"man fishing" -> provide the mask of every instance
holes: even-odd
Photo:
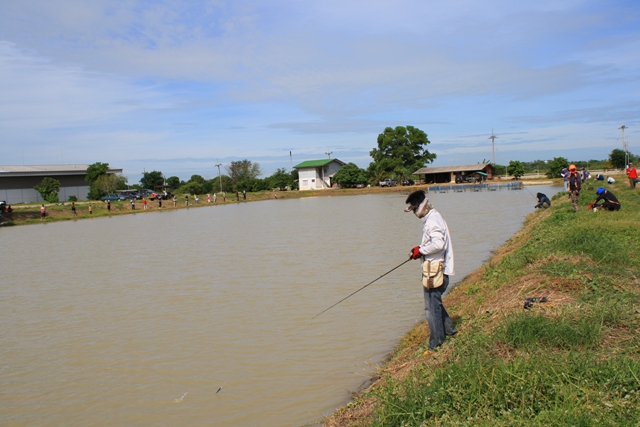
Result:
[[[545,208],[545,209],[551,206],[551,202],[547,196],[542,193],[538,193],[537,192],[536,197],[539,203],[534,206],[535,209],[541,208]]]
[[[598,197],[593,203],[592,207],[594,211],[599,208],[606,209],[610,211],[616,211],[620,209],[620,204],[616,197],[608,190],[601,187],[597,189],[596,193]],[[601,199],[604,202],[599,205],[597,204]]]
[[[408,196],[405,203],[409,205],[404,212],[412,212],[423,221],[423,232],[420,245],[413,248],[410,254],[410,259],[421,259],[423,275],[423,288],[425,303],[425,313],[430,332],[430,337],[428,349],[424,354],[429,354],[444,343],[447,336],[455,336],[458,332],[451,320],[442,302],[442,296],[447,289],[450,275],[454,275],[454,259],[451,241],[447,225],[440,213],[431,206],[425,192],[420,190],[412,193]]]

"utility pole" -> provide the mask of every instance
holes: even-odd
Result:
[[[496,138],[499,138],[493,134],[493,130],[492,128],[492,133],[491,137],[487,138],[492,140],[492,166],[493,164],[495,168],[495,159],[494,146],[494,142]]]
[[[626,142],[624,133],[625,131],[628,127],[624,125],[624,122],[623,125],[619,128],[622,132],[622,139],[623,149],[625,153],[625,168],[628,164],[629,158],[627,143]]]
[[[290,171],[294,170],[293,169],[292,164],[292,153],[290,150]]]
[[[220,191],[222,194],[222,182],[221,177],[220,166],[223,164],[219,163],[215,165],[218,169],[219,173]]]
[[[331,151],[329,152],[325,152],[326,155],[327,153],[329,160],[331,157],[332,151],[331,153]]]

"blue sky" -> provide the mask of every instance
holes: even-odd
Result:
[[[246,158],[259,163],[267,176],[280,167],[290,168],[289,152],[293,152],[293,164],[327,155],[367,167],[378,134],[387,126],[412,125],[426,131],[431,142],[428,149],[438,155],[434,166],[479,162],[491,158],[491,130],[496,136],[496,163],[565,157],[571,160],[605,159],[613,148],[622,148],[620,128],[624,120],[630,151],[640,155],[640,3],[636,1],[483,1],[272,1],[0,0],[0,165],[106,162],[122,169],[136,183],[142,171],[157,170],[186,179],[195,173],[211,178],[218,174],[214,165]]]

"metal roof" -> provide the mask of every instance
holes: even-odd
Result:
[[[492,164],[472,164],[470,165],[447,166],[435,167],[425,167],[420,169],[413,174],[416,175],[422,175],[439,173],[462,172],[467,172],[472,171],[472,172],[484,170],[488,166],[492,167]]]
[[[336,162],[341,165],[345,165],[346,164],[338,159],[323,159],[319,160],[311,160],[303,162],[293,167],[296,169],[303,168],[318,167],[323,166],[335,161]]]
[[[41,165],[19,166],[0,166],[0,177],[40,176],[57,175],[85,175],[87,168],[91,165],[83,164],[73,164],[71,165]],[[122,173],[123,169],[109,168],[108,173]]]

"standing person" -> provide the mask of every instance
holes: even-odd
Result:
[[[568,183],[570,174],[568,169],[567,168],[563,168],[561,174],[561,175],[563,178],[564,186],[564,190],[567,191],[568,191]]]
[[[188,206],[189,200],[189,195],[187,195],[189,194],[185,195],[185,206]]]
[[[111,210],[111,205],[110,201],[107,201],[107,209],[109,213]]]
[[[135,197],[132,197],[131,200],[131,209],[134,210],[135,210]]]
[[[222,193],[223,197],[223,202],[226,202],[226,192],[224,192]]]
[[[88,208],[89,214],[92,215],[92,205],[89,205]]]
[[[246,200],[246,190],[243,190],[243,200]]]
[[[177,198],[174,194],[172,201],[173,199],[173,205],[175,209],[177,206]]]
[[[237,202],[239,202],[239,193],[237,190],[236,193]]]
[[[207,201],[210,205],[211,201],[211,194],[207,194]]]
[[[592,207],[595,212],[597,208],[602,208],[611,211],[616,211],[620,209],[620,204],[617,198],[609,191],[601,187],[597,189],[596,195],[598,196],[594,202]],[[597,202],[603,199],[603,203],[598,206]]]
[[[580,176],[577,172],[576,165],[570,165],[569,170],[570,174],[569,175],[569,190],[573,208],[575,212],[578,212],[578,200],[581,187],[581,181]]]
[[[443,344],[448,336],[455,336],[458,332],[451,320],[442,302],[442,295],[446,292],[449,282],[449,276],[454,275],[454,259],[452,245],[447,225],[440,213],[431,206],[425,192],[421,190],[410,193],[405,202],[409,205],[404,212],[413,212],[423,223],[423,231],[420,245],[413,248],[410,254],[410,259],[420,259],[422,264],[423,278],[423,289],[425,304],[425,314],[428,322],[430,333],[429,345],[425,355]]]
[[[75,202],[72,202],[71,209],[74,215],[77,216],[76,208],[75,206]]]
[[[147,210],[147,202],[146,198],[143,197],[142,199],[143,209],[146,210]]]
[[[585,182],[589,177],[590,179],[590,174],[588,170],[587,169],[583,167],[582,170],[582,182]]]
[[[159,196],[158,199],[158,205],[159,209],[162,209],[162,196]]]
[[[638,178],[637,170],[636,169],[632,163],[629,163],[627,168],[626,169],[626,173],[629,179],[631,188],[635,189],[637,180]]]
[[[41,204],[40,210],[41,214],[41,221],[43,221],[46,215],[46,209],[44,205],[45,204]]]
[[[545,194],[541,193],[537,193],[536,195],[538,202],[539,203],[534,206],[534,208],[545,208],[545,209],[551,206],[551,202],[547,196]]]
[[[214,192],[213,197],[214,203],[217,203],[217,194],[215,193]]]
[[[197,195],[198,194],[194,194],[194,197],[196,204],[199,204],[199,199]]]

